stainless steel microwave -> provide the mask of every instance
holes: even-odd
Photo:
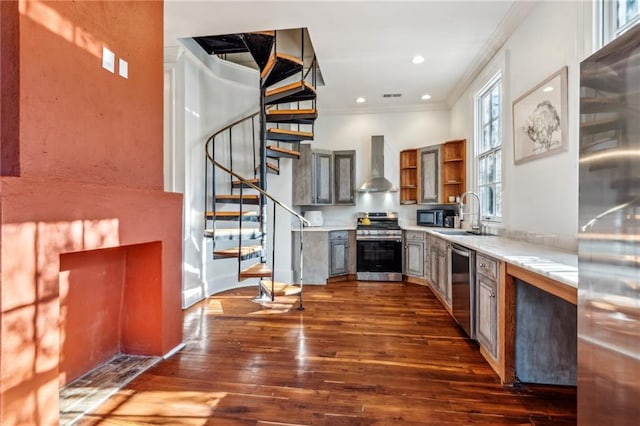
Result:
[[[421,226],[442,227],[453,227],[454,222],[453,219],[446,219],[448,218],[452,218],[456,215],[455,210],[451,209],[418,209],[417,212],[417,225]]]

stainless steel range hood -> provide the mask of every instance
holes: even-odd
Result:
[[[371,177],[364,182],[362,186],[358,190],[358,192],[396,192],[398,191],[397,187],[384,177],[384,136],[372,136],[371,141]]]

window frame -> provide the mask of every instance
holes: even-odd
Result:
[[[479,221],[494,223],[502,223],[504,216],[504,192],[503,179],[504,173],[503,162],[504,122],[505,118],[504,101],[503,70],[499,70],[477,91],[474,97],[475,133],[475,139],[473,157],[475,172],[475,183],[477,195],[481,198],[482,187],[493,187],[494,191],[493,209],[494,215],[488,215],[481,211]],[[500,124],[498,134],[500,139],[499,144],[484,151],[480,152],[483,140],[483,131],[486,126],[490,126],[496,118],[492,116],[488,123],[483,123],[483,117],[484,111],[482,103],[485,96],[493,91],[497,85],[499,88],[500,98],[499,103],[500,107],[500,111],[498,119]],[[497,177],[497,166],[494,172],[494,178],[492,182],[483,183],[486,179],[480,179],[480,160],[500,152],[500,175]],[[496,199],[499,197],[501,201],[500,215],[496,214],[497,210]],[[498,195],[498,185],[500,189]]]
[[[617,25],[618,12],[617,8],[619,0],[599,0],[594,2],[593,21],[593,28],[596,35],[596,48],[600,48],[616,38],[640,22],[640,6],[637,14],[630,19],[621,26]]]

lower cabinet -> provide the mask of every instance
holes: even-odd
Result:
[[[327,284],[327,278],[355,273],[355,243],[355,231],[342,230],[338,231],[328,231],[304,231],[304,244],[303,271],[300,270],[300,251],[299,247],[301,231],[294,231],[292,241],[292,264],[294,274],[293,278],[295,282],[299,282],[302,271],[303,284]]]
[[[404,247],[405,251],[404,253],[405,265],[404,271],[405,275],[412,276],[418,278],[425,278],[425,233],[417,231],[405,231],[405,243]]]
[[[437,291],[443,301],[450,307],[451,305],[451,290],[449,280],[449,276],[448,243],[444,240],[432,235],[430,238],[430,279],[433,289]]]
[[[349,244],[348,231],[331,231],[329,234],[329,245],[330,249],[329,264],[329,276],[345,275],[348,273],[349,257]]]
[[[499,261],[477,253],[476,260],[476,336],[478,341],[484,348],[488,352],[497,360],[498,308],[498,281],[497,274]]]

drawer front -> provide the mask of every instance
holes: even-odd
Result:
[[[348,231],[331,231],[329,234],[329,239],[332,240],[347,240],[348,238]]]
[[[491,258],[477,253],[476,258],[476,267],[477,273],[481,274],[487,277],[495,280],[497,277],[497,272],[498,262]]]
[[[414,231],[406,231],[405,234],[405,239],[408,243],[408,241],[425,242],[425,234],[424,232]]]
[[[447,248],[446,245],[446,241],[442,239],[431,236],[432,246],[432,248],[436,250],[440,253],[445,253]]]

